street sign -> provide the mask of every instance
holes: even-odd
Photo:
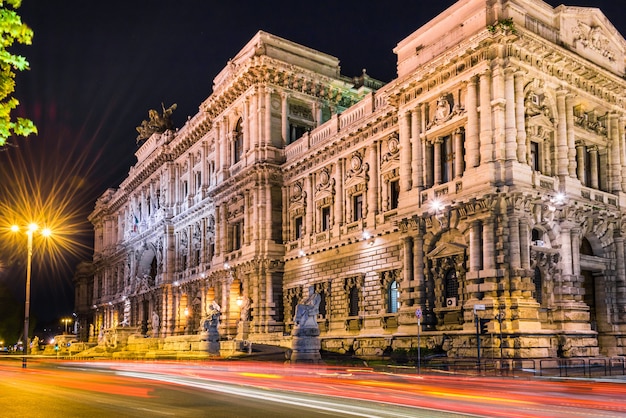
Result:
[[[487,307],[483,304],[475,304],[474,307],[474,311],[483,310],[487,309],[485,308]]]
[[[421,308],[418,307],[415,312],[416,317],[419,319],[423,318],[422,317],[422,312]]]

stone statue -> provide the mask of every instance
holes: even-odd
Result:
[[[221,308],[218,303],[214,300],[209,307],[207,312],[208,318],[204,321],[203,325],[203,329],[208,332],[208,349],[210,354],[219,355],[220,351],[220,337],[218,328],[219,326],[219,318],[221,314]]]
[[[160,322],[159,316],[158,316],[157,312],[153,310],[152,315],[152,336],[155,337],[158,335],[159,328]]]
[[[251,301],[249,297],[245,296],[244,296],[242,300],[242,304],[240,310],[240,320],[243,321],[247,321],[250,319]]]
[[[137,139],[137,143],[148,138],[155,133],[162,133],[173,128],[173,124],[171,120],[171,116],[178,104],[174,104],[166,109],[162,102],[162,113],[160,116],[157,110],[151,109],[148,112],[149,119],[142,121],[141,125],[136,128],[138,134]]]
[[[295,325],[292,331],[292,350],[289,361],[293,363],[321,363],[321,358],[320,349],[322,344],[319,337],[320,331],[317,322],[317,317],[321,300],[321,295],[315,292],[315,287],[310,285],[307,298],[303,299],[296,307],[295,315],[293,320]]]
[[[315,290],[313,286],[310,286],[308,297],[302,300],[296,307],[295,315],[293,321],[297,327],[317,327],[317,316],[319,312],[319,305],[321,301],[321,296]]]

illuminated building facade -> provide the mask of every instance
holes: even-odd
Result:
[[[311,286],[322,296],[318,317],[323,349],[374,357],[398,348],[416,347],[418,307],[421,311],[421,345],[441,348],[453,357],[476,356],[476,315],[483,320],[482,354],[509,357],[626,355],[626,271],[624,238],[626,234],[626,121],[625,40],[598,9],[563,6],[554,8],[539,0],[460,1],[396,45],[398,78],[385,85],[364,74],[353,79],[340,75],[339,59],[260,31],[215,78],[213,92],[181,129],[151,134],[136,152],[138,161],[120,186],[101,195],[90,218],[96,231],[93,271],[77,281],[77,302],[96,331],[125,325],[159,338],[200,335],[212,301],[222,306],[221,337],[289,346],[295,306]]]

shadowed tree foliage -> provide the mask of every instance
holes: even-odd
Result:
[[[9,288],[4,283],[0,283],[0,340],[4,341],[4,345],[14,344],[19,340],[23,330],[23,325],[22,323],[23,317],[22,313],[23,307],[13,296]]]
[[[28,70],[29,63],[24,57],[10,53],[8,49],[15,43],[30,45],[32,41],[33,33],[32,29],[23,23],[20,16],[14,11],[21,6],[21,0],[0,0],[0,147],[4,146],[9,138],[14,135],[21,136],[27,136],[38,131],[31,120],[19,117],[13,118],[11,114],[20,102],[12,95],[15,89],[15,81],[16,71]]]

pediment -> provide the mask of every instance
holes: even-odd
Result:
[[[625,71],[625,61],[626,41],[613,25],[599,9],[594,8],[565,6],[561,6],[556,9],[560,25],[561,40],[566,47],[587,59],[619,75],[623,75]]]
[[[427,257],[432,259],[443,258],[464,254],[467,248],[465,245],[453,242],[445,242],[437,246],[437,247],[427,254]]]

